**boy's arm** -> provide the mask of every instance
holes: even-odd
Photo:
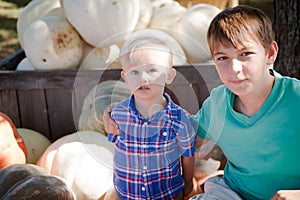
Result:
[[[279,190],[281,191],[277,191],[273,197],[272,196],[271,200],[296,200],[300,198],[300,190]]]
[[[195,158],[193,157],[182,157],[182,172],[185,184],[183,193],[184,195],[184,197],[192,196],[193,190],[193,178],[194,172]]]
[[[119,135],[120,133],[118,126],[114,120],[112,118],[111,120],[111,115],[110,115],[112,111],[113,107],[117,104],[111,104],[108,108],[104,110],[103,115],[103,121],[105,129],[106,132],[112,134]]]

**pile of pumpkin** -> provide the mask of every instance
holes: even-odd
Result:
[[[180,65],[201,63],[210,61],[210,54],[206,40],[206,33],[210,22],[215,15],[220,12],[220,9],[212,5],[206,4],[196,4],[187,8],[179,4],[176,0],[91,0],[87,1],[77,0],[33,0],[24,8],[19,17],[17,23],[18,38],[21,46],[24,50],[27,57],[18,64],[17,70],[41,70],[64,69],[80,68],[84,69],[115,68],[119,68],[118,55],[119,57],[119,50],[130,34],[135,34],[136,38],[142,34],[149,33],[165,39],[170,45],[174,55],[174,65]]]
[[[112,167],[113,147],[111,143],[108,143],[105,136],[97,132],[91,131],[80,131],[65,136],[51,143],[45,136],[33,130],[21,128],[16,128],[10,118],[5,114],[0,112],[0,199],[12,200],[15,199],[28,199],[71,200],[75,199],[79,200],[114,199],[112,195],[113,182],[112,181]]]

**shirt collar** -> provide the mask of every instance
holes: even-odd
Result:
[[[173,120],[174,120],[178,119],[178,106],[174,103],[169,95],[166,92],[163,94],[167,101],[167,104],[164,110],[164,114],[168,115],[169,118]],[[139,113],[134,104],[134,95],[131,95],[129,98],[128,104],[126,105],[129,111],[130,109],[134,114],[138,115],[138,113]]]

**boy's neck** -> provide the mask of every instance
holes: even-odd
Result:
[[[236,96],[234,103],[234,108],[236,111],[246,115],[250,117],[254,115],[261,107],[264,103],[270,94],[272,90],[274,83],[275,80],[273,76],[272,76],[269,84],[266,84],[266,87],[262,87],[261,90],[257,90],[257,94],[252,94],[251,96],[243,97]]]
[[[134,104],[136,108],[139,112],[145,119],[149,119],[152,115],[165,109],[166,104],[167,106],[167,101],[165,97],[163,96],[160,97],[156,99],[151,99],[147,100],[143,99],[138,99],[134,98]]]

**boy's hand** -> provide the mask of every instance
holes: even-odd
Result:
[[[275,195],[270,199],[272,200],[296,200],[300,199],[300,190],[279,190],[281,191],[277,191]]]
[[[189,199],[195,195],[196,195],[196,192],[194,188],[194,184],[192,183],[187,183],[189,184],[185,184],[183,192],[184,196],[184,200],[188,200]]]
[[[118,126],[115,122],[115,121],[112,120],[110,114],[111,113],[113,108],[115,105],[116,104],[111,104],[105,111],[104,109],[103,116],[103,121],[105,129],[106,132],[111,134],[115,134],[117,135],[119,134],[119,130]]]

